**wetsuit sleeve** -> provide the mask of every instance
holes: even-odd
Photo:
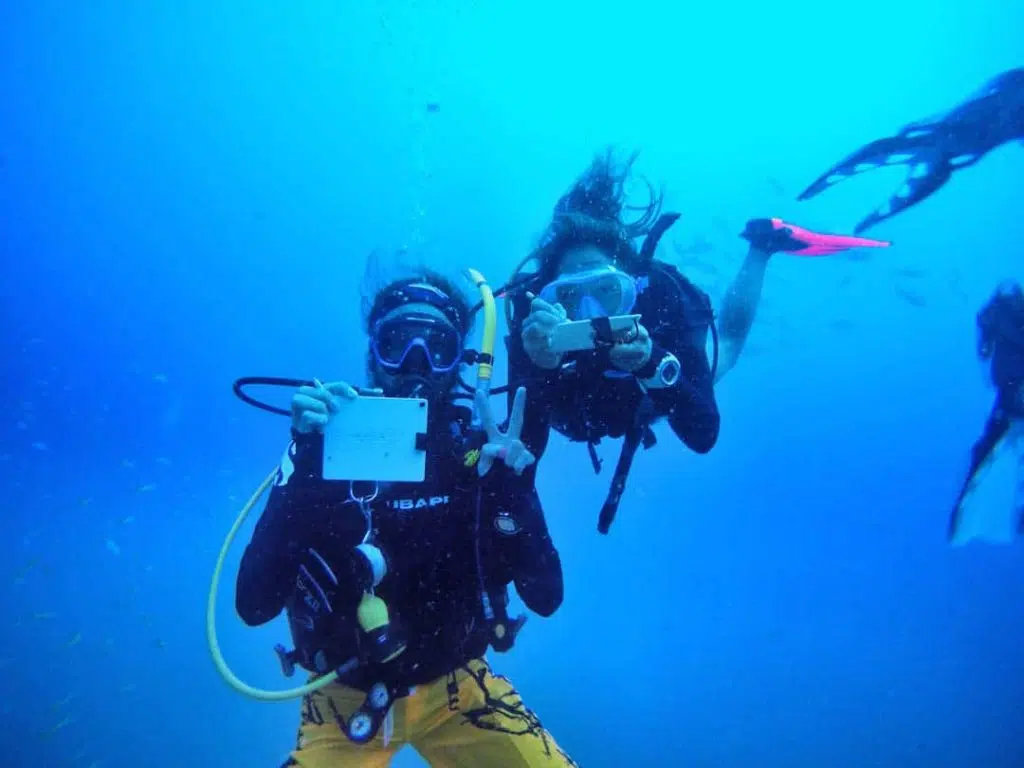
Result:
[[[680,343],[669,349],[680,362],[681,372],[679,380],[675,386],[667,390],[651,391],[652,398],[659,410],[667,415],[670,426],[678,437],[692,450],[698,453],[708,453],[717,442],[720,426],[720,415],[714,393],[711,371],[703,349],[699,350],[687,343]],[[655,353],[661,351],[655,348]]]
[[[645,367],[637,372],[637,377],[643,379],[652,376],[667,353],[673,354],[680,362],[680,377],[675,385],[665,389],[651,389],[650,394],[658,415],[666,416],[675,434],[692,450],[698,453],[708,453],[716,443],[720,426],[720,416],[714,392],[712,375],[705,350],[706,327],[694,327],[686,316],[678,290],[662,291],[663,296],[656,309],[657,322],[651,332],[653,346],[651,358]]]
[[[273,619],[282,611],[294,585],[298,555],[304,544],[312,539],[315,515],[310,514],[323,501],[323,481],[319,479],[318,460],[323,448],[318,441],[298,436],[289,446],[282,460],[266,506],[243,555],[236,583],[236,610],[243,621],[250,626],[260,625]]]
[[[516,477],[506,469],[496,467],[501,473],[501,482],[491,488],[488,494],[493,501],[498,515],[511,521],[512,526],[505,526],[506,532],[500,532],[503,526],[496,526],[501,564],[511,578],[521,599],[531,611],[545,617],[553,614],[561,605],[564,594],[563,576],[560,557],[550,536],[539,497],[531,481],[524,477]],[[506,531],[510,527],[517,529],[513,534]]]

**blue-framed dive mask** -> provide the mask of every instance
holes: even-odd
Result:
[[[437,374],[449,373],[459,365],[463,356],[463,342],[458,330],[443,319],[422,313],[407,313],[377,322],[371,335],[371,349],[378,364],[387,371],[393,373],[401,371],[412,351],[419,349],[429,364],[431,372]]]
[[[583,272],[563,275],[544,286],[538,294],[540,298],[549,303],[562,305],[570,320],[581,320],[629,314],[634,307],[642,287],[639,280],[610,265]]]

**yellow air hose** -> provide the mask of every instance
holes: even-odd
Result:
[[[305,685],[285,690],[275,691],[259,689],[247,684],[236,676],[229,667],[221,652],[216,633],[216,605],[219,585],[227,555],[239,531],[260,499],[273,483],[278,471],[276,467],[259,486],[244,506],[228,533],[216,561],[207,602],[206,623],[207,642],[215,666],[223,679],[238,692],[251,698],[262,701],[284,701],[302,697],[334,682],[337,676],[336,671]]]

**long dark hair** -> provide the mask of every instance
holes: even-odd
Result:
[[[530,257],[539,267],[537,275],[539,281],[550,281],[558,270],[558,264],[567,250],[584,245],[592,245],[607,253],[621,269],[630,273],[639,266],[639,251],[634,242],[648,233],[662,211],[663,191],[657,190],[644,176],[635,176],[647,189],[647,202],[639,206],[627,203],[626,187],[633,175],[633,165],[639,153],[635,151],[624,160],[617,159],[615,148],[610,147],[595,157],[588,168],[561,197],[555,205],[551,221]]]

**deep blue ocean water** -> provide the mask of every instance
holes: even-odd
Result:
[[[995,73],[1021,64],[1019,3],[861,1],[854,8],[787,0],[765,4],[390,2],[70,2],[7,0],[0,9],[0,389],[6,401],[0,426],[3,724],[0,753],[13,766],[278,766],[295,740],[297,705],[252,703],[223,685],[208,658],[202,624],[212,562],[237,509],[281,455],[288,423],[234,400],[231,380],[249,374],[360,380],[366,345],[359,326],[359,288],[368,254],[404,252],[454,274],[472,265],[499,284],[535,242],[558,196],[606,143],[644,150],[636,168],[666,186],[668,206],[685,214],[659,252],[718,298],[737,267],[745,244],[735,236],[749,217],[782,216],[816,229],[846,231],[901,183],[901,170],[880,172],[798,205],[794,196],[827,166],[861,144],[958,102]],[[566,572],[566,603],[552,619],[531,621],[512,654],[495,658],[563,747],[584,766],[1022,766],[1024,567],[1020,546],[949,549],[944,539],[949,503],[992,398],[974,355],[974,314],[999,280],[1021,275],[1023,149],[1002,147],[927,202],[872,232],[895,242],[886,252],[816,260],[774,258],[749,350],[718,391],[723,433],[710,456],[694,456],[669,435],[637,461],[612,535],[593,530],[609,477],[592,477],[584,448],[555,438],[539,471],[539,487]],[[223,650],[242,677],[267,687],[284,686],[270,647],[286,635],[282,623],[246,630],[234,615],[230,591],[242,544],[233,551],[219,616]],[[407,753],[395,765],[421,764]]]

